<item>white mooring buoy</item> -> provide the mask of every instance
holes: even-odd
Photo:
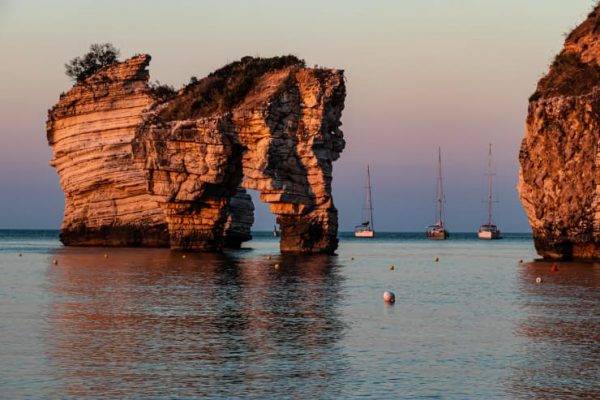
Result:
[[[385,291],[382,296],[384,301],[385,302],[389,304],[394,304],[395,302],[395,295],[394,293],[389,291]]]

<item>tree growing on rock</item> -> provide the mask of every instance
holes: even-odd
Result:
[[[102,68],[115,63],[118,62],[119,51],[112,43],[104,43],[102,44],[92,44],[87,53],[80,57],[75,57],[69,62],[65,64],[65,73],[75,82],[81,82]]]

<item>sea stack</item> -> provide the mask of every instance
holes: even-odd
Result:
[[[526,129],[519,156],[521,166],[518,187],[520,198],[532,228],[535,245],[538,253],[546,259],[600,259],[600,155],[599,151],[600,127],[600,6],[596,6],[587,19],[567,36],[564,47],[552,63],[548,73],[539,81],[536,91],[530,98]]]
[[[214,72],[203,79],[196,79],[173,95],[165,96],[149,85],[149,55],[139,55],[102,69],[70,89],[48,113],[47,136],[54,155],[50,164],[56,168],[65,194],[65,211],[60,237],[65,246],[129,246],[168,247],[185,250],[218,251],[227,246],[238,247],[250,238],[254,206],[245,189],[259,190],[261,200],[269,204],[281,228],[281,252],[333,253],[337,247],[337,213],[331,194],[332,166],[346,145],[340,128],[346,90],[342,69],[306,68],[303,61],[291,56],[268,58],[245,57]]]

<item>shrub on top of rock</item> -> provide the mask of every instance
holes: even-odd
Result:
[[[92,44],[90,47],[88,52],[82,56],[73,58],[72,60],[65,64],[65,73],[75,82],[81,82],[98,71],[100,69],[118,62],[119,51],[115,46],[110,43],[104,43],[102,44]]]
[[[149,84],[149,87],[151,92],[155,98],[163,102],[172,98],[178,93],[173,86],[166,84],[161,84],[158,80]]]

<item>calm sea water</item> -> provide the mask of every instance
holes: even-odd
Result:
[[[93,249],[60,247],[55,231],[0,231],[0,398],[359,398],[600,398],[600,264],[561,263],[555,273],[546,262],[536,262],[529,235],[510,235],[502,241],[482,242],[469,235],[457,235],[445,242],[422,241],[421,234],[387,234],[375,240],[357,240],[343,234],[338,256],[291,257],[279,255],[276,241],[267,235],[258,235],[245,250],[218,255],[184,254],[161,249]],[[381,303],[382,291],[394,290],[398,300],[392,307]]]

